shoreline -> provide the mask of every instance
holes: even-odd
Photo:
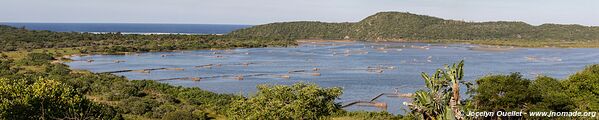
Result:
[[[295,41],[298,43],[314,43],[333,42],[337,43],[338,42],[359,42],[357,41],[366,42],[386,42],[409,43],[427,43],[450,44],[471,44],[483,46],[504,47],[527,48],[599,48],[599,42],[581,41],[545,41],[523,40],[402,40],[391,40],[393,39],[387,40],[357,40],[349,39],[345,40],[341,39],[300,39]]]
[[[478,51],[499,52],[504,51],[508,51],[525,48],[554,48],[558,49],[579,48],[584,48],[599,49],[599,43],[592,43],[586,44],[583,42],[557,42],[553,43],[545,42],[516,41],[506,44],[497,43],[492,40],[363,40],[341,39],[299,39],[295,41],[296,45],[288,46],[289,47],[295,47],[300,44],[302,44],[335,43],[362,42],[371,42],[375,43],[380,42],[411,43],[422,43],[445,44],[469,44],[476,45],[476,47],[469,47],[470,50]],[[48,52],[60,55],[61,56],[56,56],[56,60],[53,62],[61,63],[66,62],[71,60],[71,57],[79,56],[96,55],[127,55],[143,53],[148,53],[146,52],[122,52],[108,53],[104,52],[82,53],[78,51],[62,52],[58,52],[58,50],[71,50],[75,48],[82,48],[80,47],[69,47],[65,48],[47,48],[37,49],[30,51],[4,51],[0,52],[1,53],[9,55],[12,58],[20,58],[18,54],[25,53],[32,53],[41,52],[49,50],[54,52]],[[183,51],[206,50],[225,50],[229,49],[252,48],[250,47],[237,47],[233,48],[213,48],[191,49],[174,50],[158,51],[147,51],[150,52],[174,52]],[[562,43],[568,43],[564,45],[555,45]],[[532,43],[538,43],[535,45],[529,45]]]
[[[301,43],[315,43],[330,42],[357,42],[357,40],[344,40],[328,39],[298,39],[300,40],[295,40],[298,44]]]

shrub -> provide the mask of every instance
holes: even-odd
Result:
[[[110,119],[116,116],[116,111],[111,107],[94,103],[88,100],[82,95],[77,93],[73,88],[58,81],[39,78],[33,83],[29,84],[24,80],[16,80],[0,79],[0,119],[60,119],[64,118],[77,119]]]
[[[0,59],[0,74],[1,76],[14,74],[14,73],[18,72],[15,69],[11,68],[12,64],[13,64],[12,60],[4,60]]]
[[[340,115],[335,115],[334,119],[335,118],[347,120],[349,119],[350,120],[398,120],[402,119],[402,117],[403,116],[397,115],[397,116],[392,114],[385,111],[381,112],[374,112],[360,111],[356,111],[354,112],[346,112]],[[407,118],[403,118],[404,119],[409,119]]]
[[[533,94],[537,95],[532,98],[543,98],[540,100],[538,102],[531,106],[530,110],[535,111],[556,111],[565,112],[573,110],[575,106],[573,102],[570,97],[565,91],[565,89],[560,81],[556,79],[548,77],[542,76],[531,82],[532,83],[529,88],[531,92],[537,92]]]
[[[131,97],[122,101],[122,104],[119,105],[120,109],[122,110],[126,113],[138,115],[144,115],[147,113],[152,111],[152,108],[160,106],[158,105],[160,104],[155,101],[150,99],[135,97]]]
[[[41,53],[28,53],[25,58],[19,61],[20,64],[27,65],[41,65],[48,64],[50,60],[55,60],[51,54]]]
[[[165,104],[160,106],[152,109],[153,112],[152,117],[155,118],[160,118],[164,116],[165,116],[166,113],[172,112],[177,110],[177,106],[168,104]]]
[[[45,70],[46,70],[46,73],[50,75],[65,76],[67,76],[71,71],[67,65],[61,64],[51,64],[53,65],[48,65]]]
[[[564,85],[566,89],[566,93],[569,93],[571,97],[576,104],[578,111],[599,111],[599,65],[592,65],[579,72],[575,74],[570,76],[568,80],[564,81]]]
[[[510,75],[502,75],[486,76],[475,81],[478,85],[475,91],[474,100],[474,104],[479,107],[478,110],[481,111],[520,111],[524,106],[524,105],[532,103],[533,97],[539,95],[534,95],[527,87],[531,84],[530,80],[524,78],[518,73],[513,73]]]
[[[162,120],[205,120],[209,119],[209,118],[205,112],[201,112],[195,111],[194,113],[187,111],[173,111],[175,112],[170,112],[165,114],[162,118]]]
[[[247,99],[239,100],[232,103],[229,115],[230,119],[316,119],[333,114],[341,110],[339,105],[333,101],[342,94],[342,90],[339,88],[321,88],[313,84],[298,83],[290,86],[280,85],[273,86],[263,85],[259,85],[257,94]]]

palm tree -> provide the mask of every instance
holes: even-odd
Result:
[[[463,75],[463,69],[464,61],[462,61],[457,64],[453,64],[452,66],[445,66],[445,70],[438,69],[435,74],[431,76],[423,72],[421,75],[425,82],[427,90],[420,90],[416,92],[414,98],[413,102],[407,104],[412,111],[412,113],[426,120],[439,120],[456,119],[460,120],[464,119],[460,109],[460,105],[459,84],[466,84],[462,81]]]
[[[452,85],[451,90],[453,93],[452,97],[449,103],[451,109],[456,117],[457,118],[461,120],[463,118],[462,114],[460,110],[460,93],[459,95],[460,89],[459,84],[463,82],[462,79],[464,74],[463,72],[463,68],[464,62],[463,60],[458,63],[458,65],[454,64],[450,67],[451,66],[446,66],[445,68],[446,70],[443,75],[451,84]]]

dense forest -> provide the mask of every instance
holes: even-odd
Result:
[[[84,52],[104,52],[108,53],[115,52],[142,52],[157,51],[180,50],[219,48],[254,47],[283,46],[295,45],[294,41],[287,39],[282,39],[263,37],[237,37],[225,35],[149,35],[127,34],[114,33],[102,34],[83,33],[73,32],[58,32],[31,30],[23,28],[18,28],[2,25],[0,25],[0,51],[6,51],[29,50],[45,48],[64,48],[77,47]]]
[[[307,21],[293,22],[285,22],[260,25],[235,31],[229,34],[239,36],[256,36],[282,38],[301,39],[341,39],[364,40],[522,40],[541,41],[545,40],[560,41],[599,41],[599,27],[591,27],[576,25],[542,24],[544,25],[535,26],[522,22],[507,22],[503,21],[493,22],[469,22],[443,19],[429,16],[398,12],[381,12],[354,23],[328,23]]]

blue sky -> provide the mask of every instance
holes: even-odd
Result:
[[[337,22],[354,22],[380,11],[398,11],[435,16],[450,19],[470,21],[523,21],[535,25],[546,23],[577,24],[599,26],[599,0],[0,0],[0,22],[35,22],[86,23],[187,23],[210,24],[260,24],[285,21],[314,21]]]

